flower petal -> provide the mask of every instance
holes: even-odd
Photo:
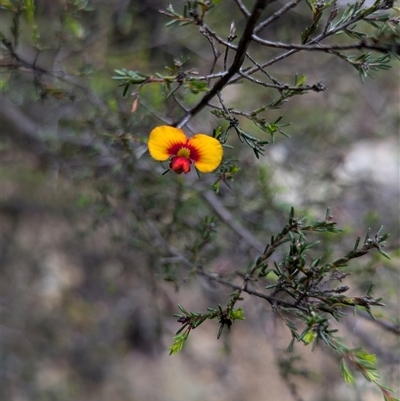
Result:
[[[175,173],[180,174],[183,172],[186,174],[190,171],[191,166],[191,162],[189,158],[183,157],[175,156],[171,161],[169,166],[171,170],[173,170]]]
[[[155,160],[162,161],[169,159],[172,154],[170,153],[170,149],[177,145],[182,144],[183,147],[186,144],[187,140],[186,136],[182,130],[174,127],[168,126],[158,126],[152,130],[149,137],[148,146],[150,154]]]
[[[197,160],[195,159],[193,160],[196,167],[200,172],[207,173],[211,172],[217,168],[221,162],[223,154],[223,150],[220,142],[216,139],[207,135],[203,134],[197,134],[190,138],[188,144],[194,148],[195,148],[198,154]]]

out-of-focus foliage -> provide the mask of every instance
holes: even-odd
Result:
[[[225,159],[216,174],[179,176],[168,172],[147,154],[147,137],[153,127],[179,121],[210,92],[220,73],[232,66],[238,45],[254,2],[160,1],[67,1],[0,0],[2,191],[2,396],[5,400],[194,399],[252,399],[336,400],[391,396],[384,388],[368,387],[358,370],[370,381],[388,384],[398,393],[399,284],[398,169],[399,86],[396,56],[398,52],[398,13],[390,2],[375,2],[380,10],[359,25],[349,24],[343,33],[327,39],[326,46],[365,43],[365,48],[295,51],[291,57],[250,76],[269,85],[264,86],[245,78],[223,88],[204,110],[186,120],[185,131],[212,134],[225,145]],[[375,5],[353,1],[350,6],[328,2],[272,2],[260,21],[280,15],[256,35],[272,43],[313,46],[315,37],[356,17]],[[324,291],[321,316],[277,306],[257,296],[269,285],[267,296],[281,295],[288,303],[294,291]],[[273,60],[290,48],[252,43],[248,50],[255,60]],[[309,267],[326,266],[323,286],[319,287],[300,265]],[[323,318],[329,315],[341,321],[328,332]],[[294,231],[284,229],[299,216],[306,217]],[[179,325],[171,315],[178,313],[183,328],[169,349]],[[246,74],[256,64],[246,57],[241,73]],[[333,234],[326,228],[335,221],[345,231]],[[318,219],[322,229],[304,236],[313,225]],[[180,354],[167,356],[183,348],[188,328],[194,329]],[[382,223],[391,236],[375,235]],[[367,245],[374,251],[352,260]],[[296,327],[291,312],[307,324]],[[313,353],[300,343],[317,345]],[[226,42],[217,43],[210,31]],[[292,279],[300,282],[294,290]],[[330,346],[337,355],[327,353]]]

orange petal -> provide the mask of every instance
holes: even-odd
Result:
[[[197,134],[189,139],[189,145],[194,147],[198,153],[198,159],[194,161],[195,166],[200,172],[207,173],[211,172],[217,168],[221,162],[223,154],[223,150],[220,142],[216,139],[207,135],[203,134]]]
[[[175,145],[183,144],[183,145],[188,141],[183,131],[180,129],[169,126],[158,126],[152,130],[149,137],[148,146],[150,154],[155,160],[162,161],[168,160],[172,155],[169,150]]]

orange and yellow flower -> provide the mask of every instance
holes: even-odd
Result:
[[[211,172],[217,168],[221,162],[223,153],[222,146],[218,140],[207,135],[199,133],[188,139],[181,129],[168,126],[158,126],[151,131],[148,143],[149,153],[155,160],[160,161],[170,160],[169,168],[178,174],[184,173],[187,174],[190,170],[192,162],[199,171],[203,173],[207,173]]]

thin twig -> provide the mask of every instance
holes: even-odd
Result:
[[[281,91],[283,90],[287,90],[299,92],[311,91],[318,92],[324,91],[326,88],[323,84],[319,83],[311,85],[297,86],[293,86],[286,84],[274,85],[276,84],[270,84],[263,81],[259,80],[244,73],[240,73],[243,77],[252,82],[259,85],[264,87],[277,89]],[[249,113],[250,115],[253,113]]]
[[[203,24],[200,28],[207,32],[208,35],[213,38],[219,43],[223,45],[228,48],[235,50],[237,49],[237,46],[225,40],[219,36],[205,24]]]
[[[214,210],[219,217],[237,234],[245,241],[247,245],[256,250],[257,252],[262,253],[265,247],[259,240],[252,235],[253,234],[235,220],[233,216],[229,212],[222,204],[215,194],[210,191],[206,191],[201,193],[202,196]]]
[[[274,21],[279,18],[285,13],[289,10],[297,6],[297,4],[302,0],[293,0],[293,1],[289,3],[284,6],[279,10],[275,12],[268,18],[256,26],[254,30],[254,34],[256,34],[260,32]]]
[[[235,0],[235,2],[238,7],[242,13],[246,18],[249,18],[251,14],[241,0]]]
[[[211,46],[213,52],[214,58],[210,71],[209,75],[212,75],[213,73],[219,57],[221,56],[222,52],[221,52],[217,49],[216,44],[214,40],[214,37],[209,33],[207,29],[204,28],[204,26],[201,26],[199,30],[199,31],[209,42]],[[210,84],[210,79],[207,80],[208,84],[209,86]]]
[[[363,318],[373,322],[380,326],[387,331],[391,332],[397,335],[400,335],[400,326],[398,323],[397,325],[381,319],[375,318],[374,320],[368,313],[361,311],[357,312],[357,316],[359,316]]]
[[[197,269],[198,274],[206,277],[211,280],[230,287],[236,290],[242,291],[250,295],[253,295],[266,300],[272,305],[280,305],[289,308],[295,308],[307,312],[307,309],[299,306],[295,306],[294,303],[268,295],[264,293],[245,287],[242,285],[236,284],[230,281],[225,280],[221,278],[217,274],[209,273],[201,269]]]
[[[260,68],[260,72],[267,76],[271,81],[272,82],[277,85],[282,85],[282,82],[280,82],[274,78],[267,72],[265,68]],[[254,65],[259,66],[260,66],[258,62],[248,53],[247,52],[247,57]]]
[[[261,38],[256,35],[253,35],[253,40],[258,43],[265,46],[275,48],[286,49],[290,49],[312,51],[322,51],[347,50],[359,50],[363,48],[380,52],[387,53],[389,52],[389,49],[379,46],[373,44],[365,41],[359,41],[359,42],[342,45],[331,44],[327,45],[319,44],[297,44],[277,42],[269,41]]]

